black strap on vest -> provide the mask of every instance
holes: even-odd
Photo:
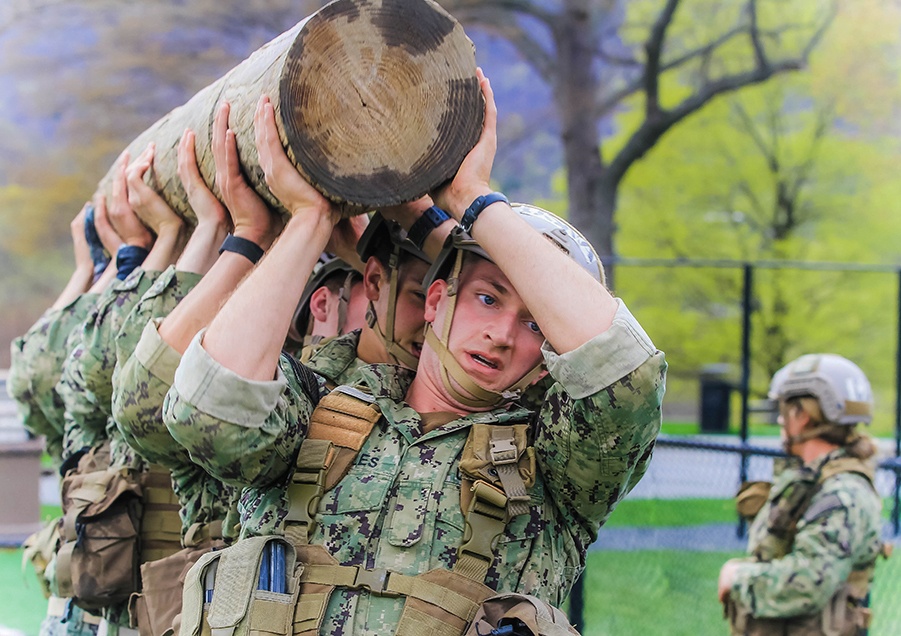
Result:
[[[314,408],[318,405],[320,399],[319,384],[316,374],[306,366],[297,361],[289,352],[283,352],[291,365],[306,395],[310,400]]]

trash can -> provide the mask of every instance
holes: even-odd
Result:
[[[733,384],[728,378],[729,374],[729,366],[718,364],[705,366],[701,371],[700,378],[700,431],[707,433],[728,433],[730,418],[730,403]]]
[[[41,470],[40,463],[43,447],[43,439],[30,439],[17,415],[14,402],[6,397],[5,380],[0,375],[0,451],[0,546],[18,546],[26,538],[41,527],[40,518],[39,482]]]

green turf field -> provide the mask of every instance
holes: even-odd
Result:
[[[641,550],[637,551],[593,551],[589,553],[585,590],[585,621],[584,636],[607,635],[624,636],[652,634],[699,636],[725,634],[720,607],[716,599],[716,579],[723,561],[739,554],[731,552],[701,552],[670,550]],[[734,511],[730,500],[690,499],[686,500],[626,500],[618,507],[608,524],[612,527],[695,526],[734,521]],[[0,549],[0,625],[19,630],[30,636],[36,635],[45,610],[45,602],[29,565],[23,574],[21,550]],[[875,620],[869,636],[892,636],[901,633],[901,606],[896,600],[901,594],[901,556],[879,563],[873,597]],[[59,509],[51,506],[42,510],[44,518],[51,518]]]

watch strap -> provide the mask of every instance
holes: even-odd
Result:
[[[432,206],[426,210],[413,224],[407,234],[407,239],[411,241],[419,250],[422,250],[425,241],[431,232],[446,221],[451,218],[445,211],[436,206]]]
[[[483,210],[494,203],[501,201],[509,204],[507,197],[501,193],[497,192],[493,192],[488,194],[477,197],[466,210],[463,215],[460,222],[460,226],[465,232],[470,233],[473,225]]]
[[[265,251],[259,245],[247,239],[228,234],[219,249],[219,255],[226,251],[233,252],[244,256],[255,265],[262,257]]]

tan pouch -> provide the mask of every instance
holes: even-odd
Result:
[[[294,571],[296,560],[294,548],[280,536],[247,537],[225,549],[206,553],[189,569],[185,580],[180,631],[181,636],[202,636],[207,633],[228,634],[232,636],[291,635],[299,587],[298,575]],[[285,593],[260,589],[260,573],[266,550],[266,544],[279,544],[284,551],[284,558],[281,564],[284,568],[285,580]]]
[[[143,592],[132,594],[129,609],[132,626],[136,626],[141,636],[159,636],[168,630],[172,629],[177,615],[181,613],[184,581],[188,570],[205,554],[210,551],[213,544],[209,543],[204,546],[190,547],[164,558],[142,564],[140,568]]]
[[[529,595],[511,593],[496,595],[484,601],[480,607],[475,617],[463,636],[483,636],[500,627],[512,627],[511,635],[528,634],[535,636],[567,636],[580,634],[569,622],[566,616],[562,611],[539,599]]]
[[[31,562],[45,597],[49,599],[51,595],[50,584],[45,575],[48,566],[53,559],[59,546],[61,518],[56,518],[50,522],[42,529],[28,537],[23,543],[23,571],[26,562]]]
[[[68,475],[63,481],[62,496],[65,512],[62,531],[64,542],[57,555],[57,579],[61,594],[73,597],[76,604],[87,610],[93,610],[127,600],[131,594],[139,590],[139,531],[142,508],[140,483],[128,472],[111,468],[86,474],[76,473]]]
[[[748,521],[752,521],[757,515],[763,507],[768,499],[772,486],[772,482],[762,481],[750,481],[742,484],[735,498],[737,511],[740,516]]]

